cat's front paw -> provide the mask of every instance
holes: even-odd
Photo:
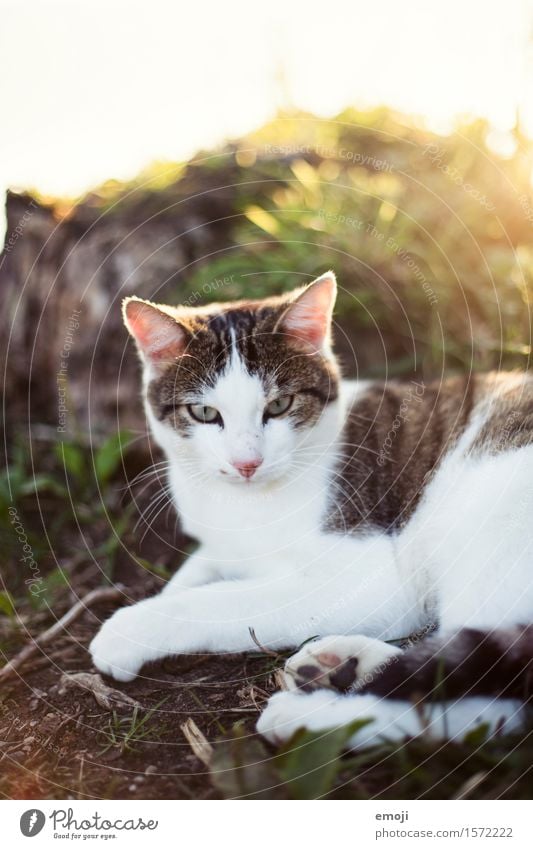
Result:
[[[132,681],[136,677],[144,662],[150,659],[151,652],[146,640],[150,638],[146,631],[143,615],[139,613],[137,604],[117,611],[102,626],[90,644],[89,648],[94,666],[101,672],[119,681],[126,682]]]
[[[327,688],[343,692],[358,690],[382,672],[395,656],[401,654],[401,650],[382,641],[359,635],[347,636],[329,636],[306,643],[298,652],[287,660],[284,671],[284,679],[288,689],[292,690],[297,689],[307,692],[318,689]]]

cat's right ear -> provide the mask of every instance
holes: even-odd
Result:
[[[124,299],[122,308],[124,321],[128,330],[135,340],[143,361],[151,367],[155,373],[160,373],[184,354],[189,338],[188,332],[177,320],[153,303],[134,297]]]

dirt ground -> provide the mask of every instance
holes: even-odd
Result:
[[[142,706],[137,723],[130,705],[119,706],[114,712],[100,706],[89,688],[68,682],[68,676],[84,671],[94,672],[86,647],[98,626],[98,621],[113,609],[101,607],[87,613],[62,636],[27,665],[8,687],[4,684],[0,709],[1,792],[6,798],[216,798],[220,795],[209,778],[205,764],[194,753],[182,730],[184,723],[191,719],[213,747],[237,725],[248,735],[252,734],[259,707],[273,687],[270,658],[243,655],[222,657],[210,655],[181,656],[144,669],[142,676],[130,684],[107,683],[131,697]]]
[[[114,690],[114,698],[129,697],[137,703],[100,705],[91,687],[72,681],[75,675],[94,672],[86,648],[100,621],[114,609],[107,604],[85,613],[3,687],[0,705],[0,792],[3,798],[115,799],[320,798],[531,798],[533,736],[531,730],[518,737],[487,741],[476,732],[462,744],[446,744],[419,739],[397,746],[388,743],[347,755],[343,749],[350,732],[343,728],[320,736],[302,732],[279,754],[254,733],[255,721],[262,704],[275,687],[275,670],[283,659],[264,654],[179,656],[144,668],[140,677],[128,685],[98,678]]]

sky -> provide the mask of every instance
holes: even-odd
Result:
[[[152,161],[179,160],[260,126],[281,108],[301,108],[327,118],[351,103],[362,108],[383,104],[420,117],[432,130],[448,131],[458,116],[486,116],[498,131],[511,128],[519,108],[524,126],[533,138],[533,2],[523,0],[347,0],[318,4],[293,0],[273,0],[257,5],[248,0],[180,2],[123,0],[0,0],[0,101],[3,107],[0,140],[0,189],[35,187],[45,194],[76,196],[108,178],[128,179]]]

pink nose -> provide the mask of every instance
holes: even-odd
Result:
[[[262,459],[259,459],[251,461],[236,461],[232,462],[233,467],[238,471],[240,475],[247,479],[251,478],[262,463]]]

